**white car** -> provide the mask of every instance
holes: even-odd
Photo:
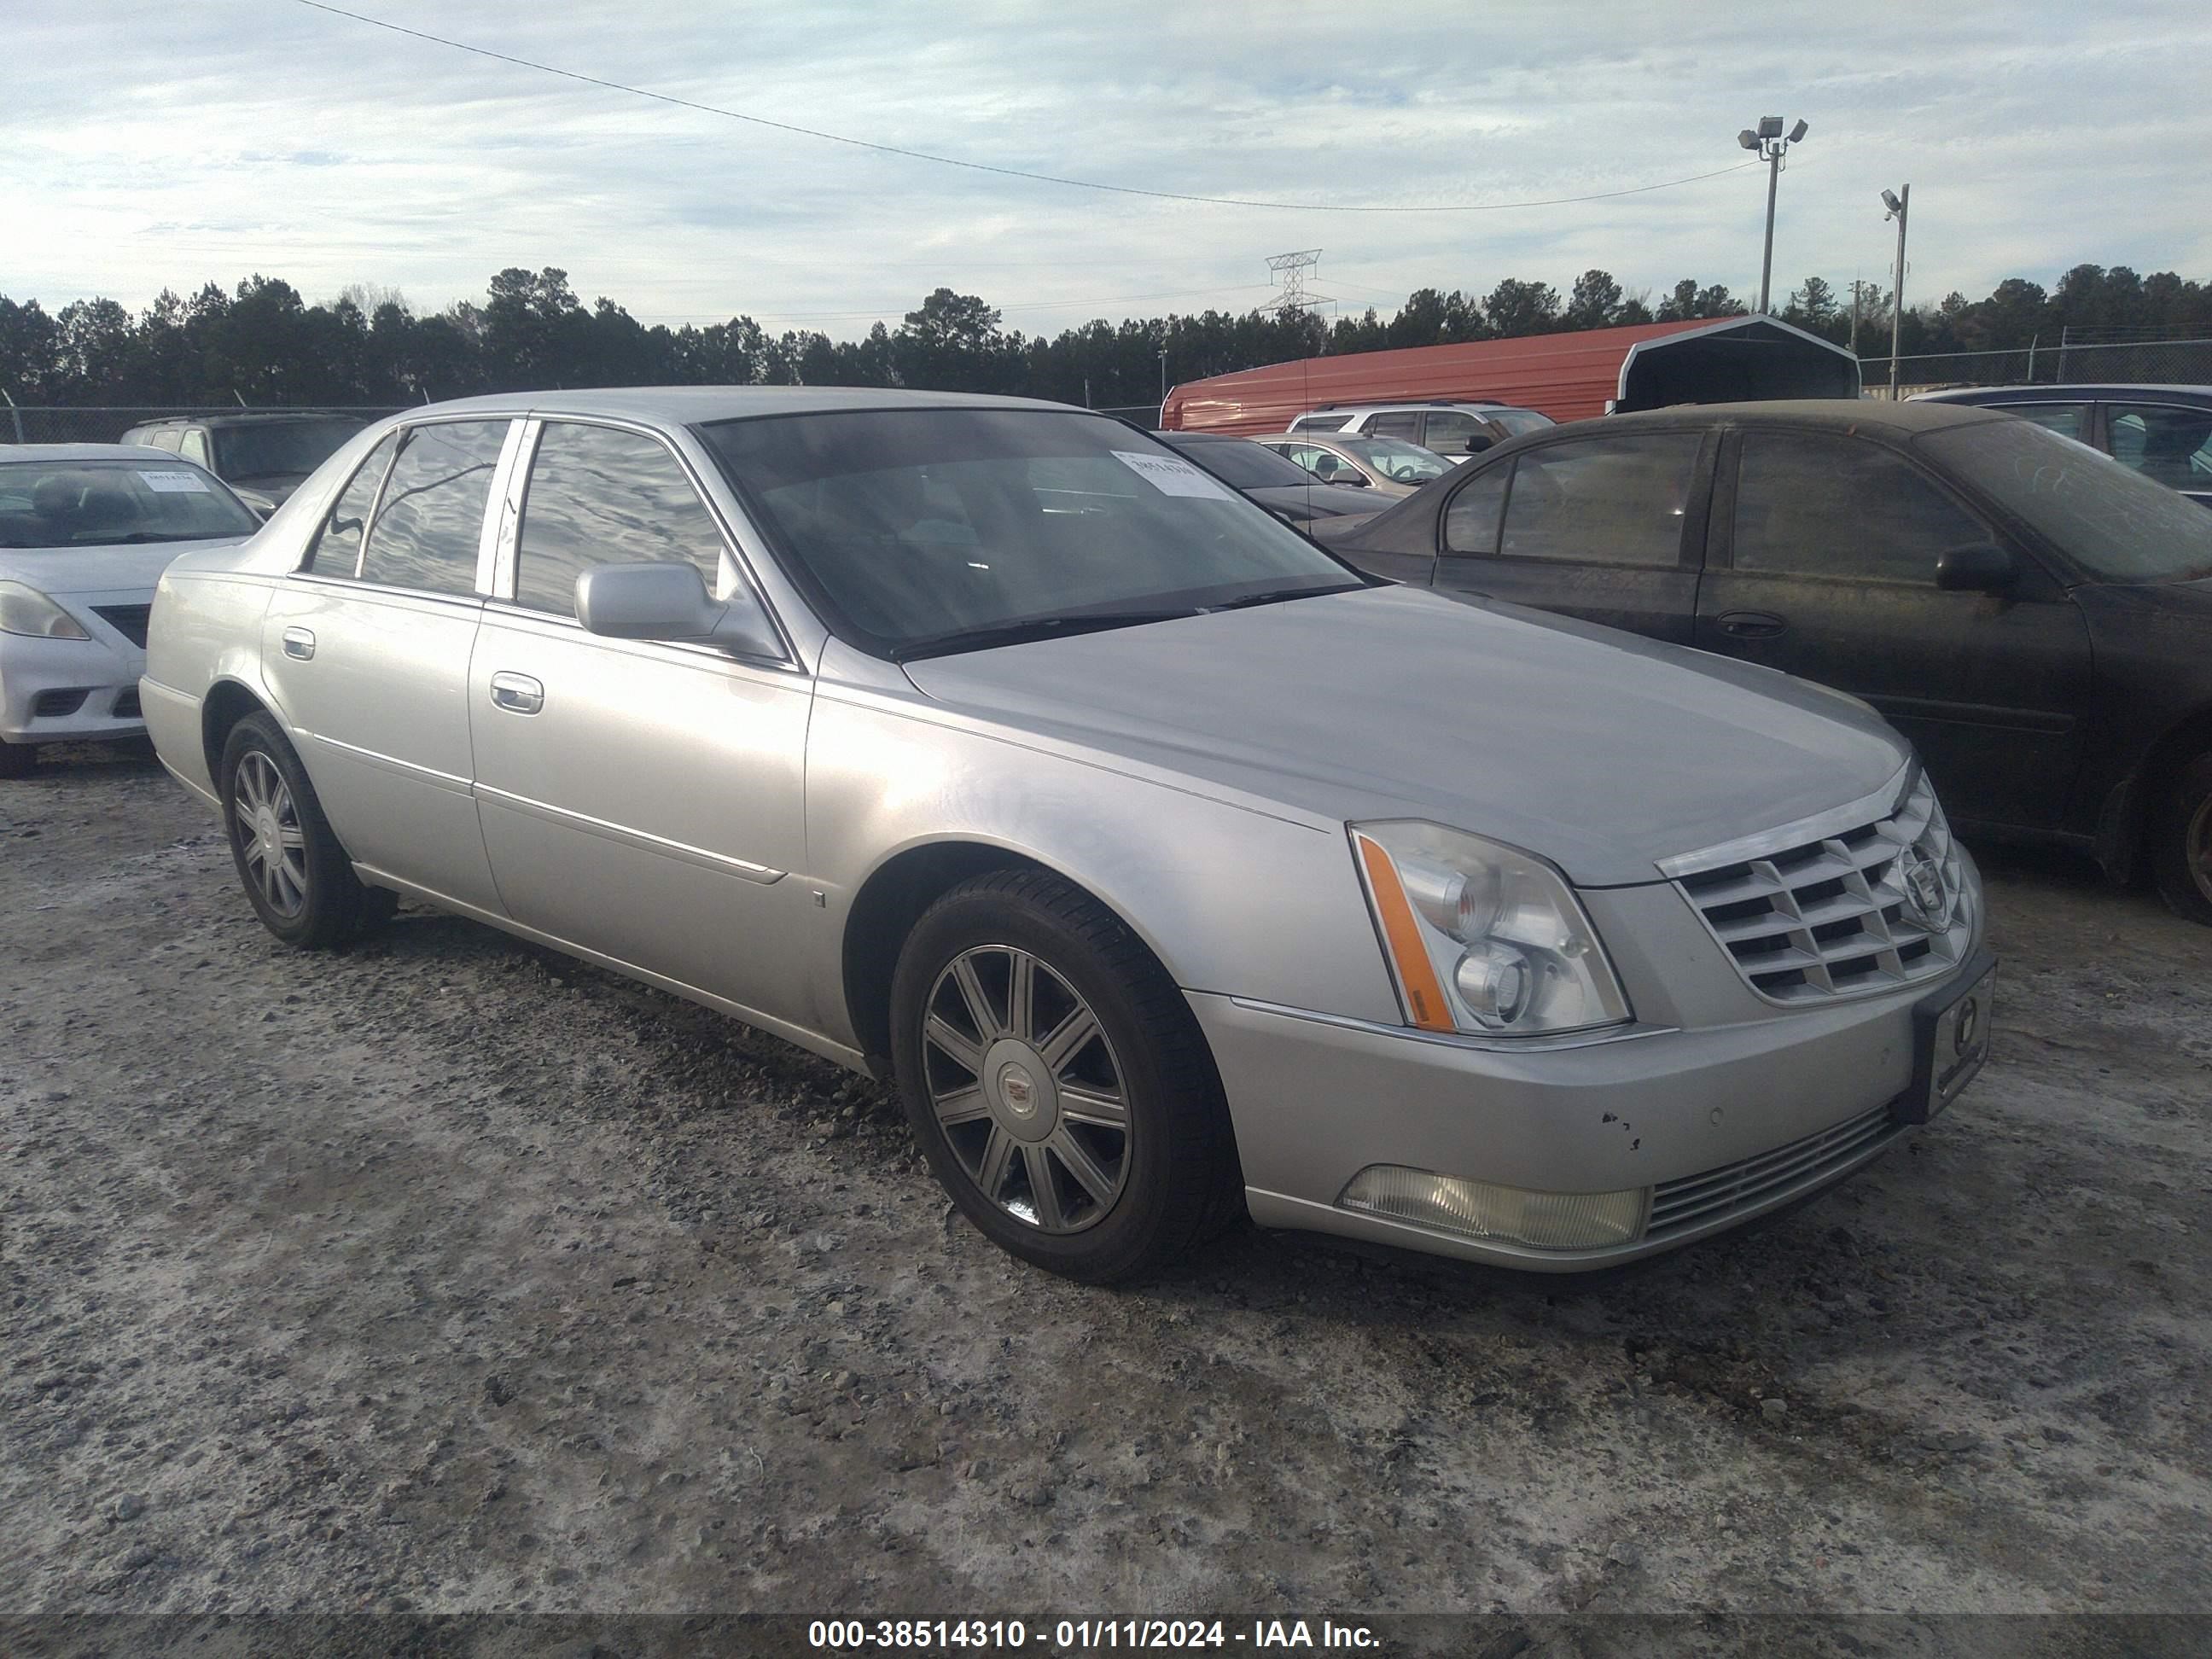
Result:
[[[1457,464],[1505,440],[1554,425],[1550,417],[1534,410],[1482,401],[1326,405],[1299,416],[1291,423],[1291,433],[1300,434],[1340,434],[1349,436],[1396,439],[1419,446]]]
[[[143,736],[139,690],[150,605],[162,570],[182,551],[242,542],[260,523],[222,482],[193,464],[136,445],[0,445],[0,779],[21,777],[33,768],[39,744]]]

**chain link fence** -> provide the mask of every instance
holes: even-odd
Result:
[[[1899,389],[1904,393],[1961,386],[2085,383],[2212,385],[2212,339],[2085,343],[2069,340],[2033,345],[2023,349],[1914,356],[1897,359]],[[1891,377],[1891,359],[1881,357],[1863,359],[1861,368],[1869,392],[1887,398]]]
[[[0,406],[0,441],[27,443],[114,443],[131,428],[161,418],[234,416],[243,414],[341,414],[371,420],[397,412],[400,405],[354,406],[242,406],[239,405],[19,406],[10,403]]]

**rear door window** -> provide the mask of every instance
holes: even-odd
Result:
[[[489,487],[510,424],[508,421],[435,422],[406,430],[362,555],[360,574],[365,582],[436,593],[464,595],[476,593],[477,562]]]
[[[596,565],[659,562],[689,562],[697,568],[709,593],[725,597],[721,532],[674,456],[662,444],[640,433],[556,421],[544,426],[532,465],[520,524],[515,603],[531,609],[573,617],[576,577]]]
[[[1852,438],[1753,431],[1743,434],[1732,530],[1732,563],[1736,571],[1933,585],[1938,558],[1948,550],[1993,539],[1987,526],[1903,459],[1871,443]]]
[[[1379,414],[1370,418],[1365,424],[1364,432],[1377,436],[1401,438],[1409,441],[1419,442],[1421,415],[1414,411],[1400,411]]]
[[[2081,404],[2052,403],[2002,405],[2006,412],[2069,438],[2087,441],[2087,405]]]
[[[2212,489],[2212,410],[2170,405],[2112,404],[2107,410],[2108,443],[2115,459],[2147,477],[2175,489],[2202,491]]]
[[[397,434],[387,434],[374,449],[333,502],[318,529],[304,568],[320,575],[352,578],[357,571],[362,535],[398,441]]]
[[[1447,410],[1431,412],[1426,417],[1425,436],[1421,441],[1424,446],[1437,454],[1452,458],[1469,453],[1468,444],[1479,437],[1487,437],[1480,422],[1463,411]]]
[[[1702,439],[1698,434],[1668,434],[1595,439],[1557,445],[1522,454],[1516,463],[1498,550],[1506,556],[1671,568],[1680,562],[1683,526]]]
[[[1506,464],[1486,467],[1456,492],[1447,507],[1443,526],[1443,551],[1449,555],[1481,556],[1498,552],[1502,512],[1514,467]]]

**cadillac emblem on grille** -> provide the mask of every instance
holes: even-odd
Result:
[[[1925,855],[1918,846],[1907,848],[1899,856],[1900,876],[1905,901],[1916,920],[1929,927],[1941,926],[1945,919],[1948,897],[1941,865]]]

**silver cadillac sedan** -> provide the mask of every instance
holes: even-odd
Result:
[[[142,702],[162,761],[222,815],[247,899],[280,940],[338,946],[408,896],[655,984],[895,1084],[934,1172],[980,1231],[1025,1261],[1087,1281],[1159,1269],[1234,1216],[1532,1268],[1590,1268],[1673,1248],[1775,1208],[1857,1169],[1957,1097],[1988,1052],[1992,979],[1977,876],[1905,744],[1862,703],[1780,675],[1561,619],[1380,584],[1355,573],[1141,431],[1085,410],[1016,400],[852,389],[638,389],[485,398],[422,408],[365,429],[240,547],[186,554],[161,580]]]

